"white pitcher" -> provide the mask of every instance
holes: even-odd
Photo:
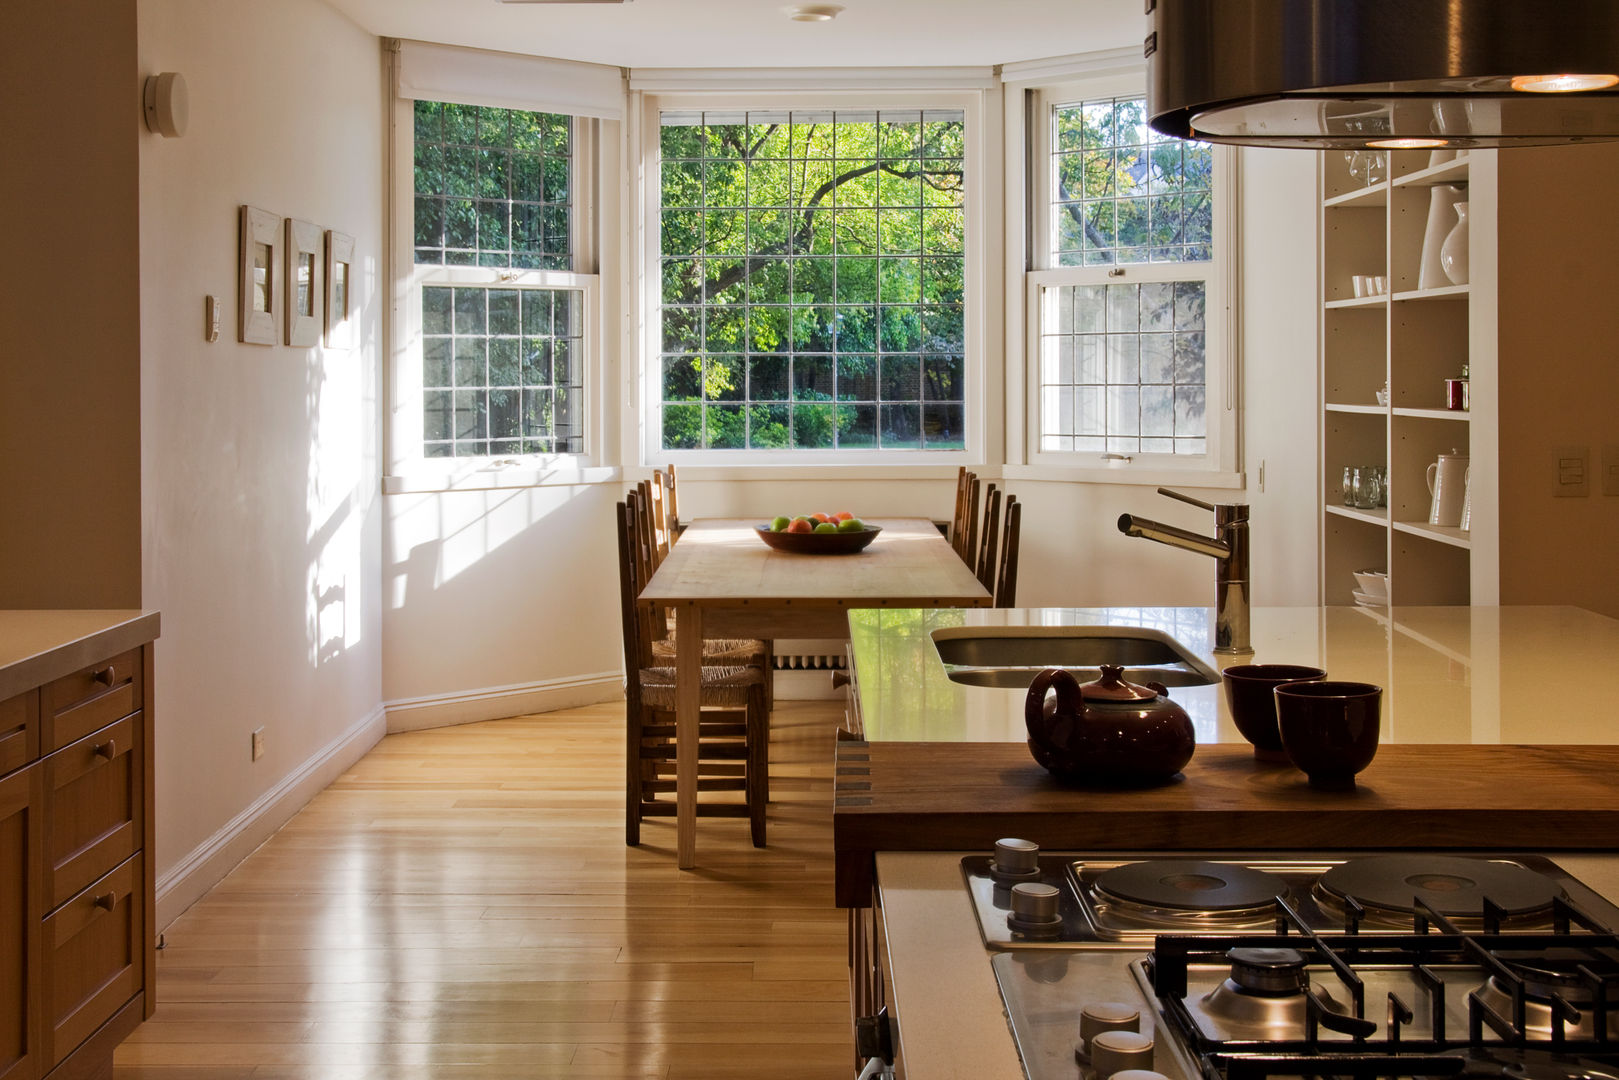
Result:
[[[1427,467],[1426,482],[1432,498],[1428,524],[1455,528],[1460,526],[1466,495],[1467,476],[1470,458],[1453,449],[1447,454],[1440,454],[1436,462]]]

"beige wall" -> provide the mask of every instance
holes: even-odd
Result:
[[[202,0],[140,0],[140,72],[183,72],[191,90],[191,131],[181,140],[140,134],[141,194],[145,604],[163,610],[163,634],[158,646],[157,792],[160,919],[170,918],[381,734],[379,397],[383,287],[383,84],[379,43],[318,0],[251,5]],[[348,351],[236,343],[237,207],[245,203],[355,236],[354,287],[360,310],[356,348]],[[221,296],[227,310],[218,342],[202,340],[204,296]],[[251,731],[265,728],[266,755],[251,761]]]
[[[79,607],[136,607],[140,605],[140,424],[138,156],[140,83],[136,76],[135,0],[13,0],[0,6],[0,100],[6,101],[6,151],[0,169],[0,201],[7,219],[0,231],[0,608]]]
[[[1619,219],[1614,210],[1619,145],[1576,146],[1500,152],[1502,208],[1499,250],[1501,313],[1499,369],[1501,603],[1573,604],[1619,618],[1619,496],[1603,496],[1600,483],[1601,447],[1619,443]],[[1590,451],[1590,494],[1583,498],[1554,497],[1557,446],[1585,445]]]

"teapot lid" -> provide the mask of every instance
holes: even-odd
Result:
[[[1100,666],[1101,678],[1080,687],[1085,701],[1105,701],[1118,702],[1147,701],[1157,699],[1160,695],[1157,690],[1125,681],[1122,677],[1123,666],[1104,664]]]

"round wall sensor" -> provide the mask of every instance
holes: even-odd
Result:
[[[832,20],[845,9],[840,5],[828,4],[814,4],[793,6],[783,9],[792,21],[814,22],[823,22]]]
[[[182,75],[176,72],[165,72],[146,79],[144,87],[144,112],[146,125],[149,130],[165,137],[179,137],[185,134],[189,119],[189,100],[186,84]]]

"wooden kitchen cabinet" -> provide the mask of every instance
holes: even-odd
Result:
[[[0,1080],[58,1080],[110,1076],[113,1049],[155,1008],[155,952],[151,735],[154,614],[130,613],[106,629],[84,633],[74,619],[57,648],[42,651],[25,612],[0,612],[0,647],[23,659],[0,667],[0,705]],[[37,613],[48,624],[52,615],[98,613]]]

